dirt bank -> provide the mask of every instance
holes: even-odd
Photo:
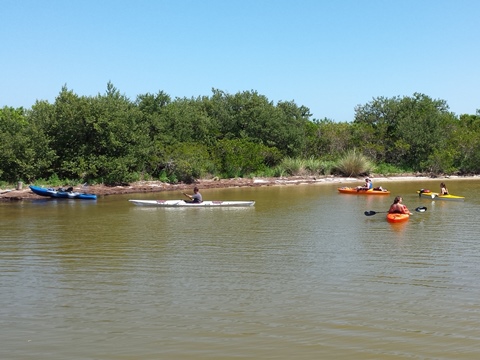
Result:
[[[234,179],[206,180],[200,180],[193,184],[171,184],[158,181],[143,181],[134,183],[124,186],[107,186],[103,185],[79,186],[74,187],[74,191],[97,194],[98,197],[120,194],[149,193],[168,191],[192,191],[193,186],[197,186],[201,189],[241,187],[282,186],[287,186],[313,184],[333,184],[331,183],[343,184],[362,183],[364,178],[350,178],[329,176],[315,177],[311,176],[308,177],[257,178],[248,179],[238,178]],[[23,185],[23,188],[19,190],[13,189],[0,189],[0,201],[9,201],[35,199],[42,198],[32,192],[27,185]],[[404,181],[437,180],[442,179],[439,177],[435,178],[419,175],[406,174],[392,177],[372,176],[375,185],[381,185],[386,182],[395,181]],[[444,179],[458,179],[464,177],[441,177]],[[480,178],[480,177],[468,177],[471,178]]]
[[[288,178],[277,178],[245,179],[241,178],[233,179],[209,180],[199,180],[193,184],[171,184],[158,181],[142,181],[123,186],[107,186],[103,185],[75,186],[74,191],[80,192],[93,193],[100,197],[105,196],[121,194],[150,193],[168,191],[185,191],[192,192],[193,187],[197,186],[201,189],[238,187],[253,187],[264,186],[287,185],[309,184],[335,181],[341,183],[340,179],[329,178],[301,177],[292,177]],[[42,197],[35,194],[29,189],[28,185],[24,185],[22,189],[18,190],[14,189],[8,189],[0,190],[0,199],[5,201],[14,200],[36,199]],[[352,182],[358,180],[351,178]],[[344,181],[350,180],[345,178]]]

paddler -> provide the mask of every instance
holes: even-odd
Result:
[[[405,205],[402,204],[403,198],[400,196],[396,196],[393,203],[392,204],[389,209],[388,213],[394,213],[407,214],[412,215],[412,214]]]
[[[440,187],[441,188],[440,193],[442,195],[448,195],[448,190],[444,182],[441,182]]]
[[[373,189],[373,184],[371,180],[372,179],[366,178],[365,180],[365,184],[362,186],[357,186],[357,191],[363,190],[365,191]]]
[[[190,198],[190,201],[188,202],[195,203],[202,203],[203,201],[202,196],[199,191],[198,187],[195,186],[193,190],[194,194],[192,195],[188,195],[190,194],[183,193],[186,197]]]

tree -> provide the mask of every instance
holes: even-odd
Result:
[[[335,122],[326,118],[322,120],[317,120],[308,127],[312,128],[309,132],[308,143],[307,149],[310,149],[310,155],[314,155],[327,160],[332,160],[337,158],[346,152],[352,145],[352,125],[345,122]]]
[[[285,155],[296,156],[305,152],[305,136],[310,114],[309,109],[303,106],[299,107],[293,102],[279,102],[276,106],[264,96],[254,91],[239,92],[233,96],[214,89],[214,93],[206,108],[210,117],[215,118],[219,126],[219,136],[223,139],[245,139],[251,142],[262,144],[269,147],[275,147]]]
[[[449,134],[449,128],[455,119],[455,115],[449,112],[446,102],[442,100],[434,100],[423,94],[416,93],[411,97],[396,97],[391,99],[379,98],[364,106],[357,106],[354,124],[366,129],[356,134],[371,134],[364,138],[356,136],[357,145],[362,147],[367,154],[373,149],[376,154],[375,158],[377,161],[389,163],[406,168],[410,168],[420,171],[432,168],[433,155],[446,146]]]
[[[47,138],[42,130],[37,124],[30,122],[26,111],[22,108],[17,109],[6,107],[0,110],[0,178],[10,182],[15,182],[20,180],[31,181],[41,176],[50,168],[54,158],[54,153],[49,147],[49,143]]]

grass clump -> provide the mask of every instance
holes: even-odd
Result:
[[[361,175],[365,175],[370,173],[374,167],[373,163],[364,155],[360,152],[354,149],[345,154],[337,163],[335,170],[342,175],[349,177],[356,177]]]

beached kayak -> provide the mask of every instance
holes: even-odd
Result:
[[[56,190],[52,188],[45,188],[37,186],[31,185],[29,186],[31,191],[38,195],[48,197],[56,198],[73,199],[92,200],[96,200],[97,196],[94,194],[82,193],[73,191],[73,188],[65,190],[61,189]]]
[[[193,207],[197,208],[208,207],[247,207],[255,205],[255,201],[204,201],[201,203],[190,203],[183,200],[128,200],[138,206],[143,206],[166,207]]]
[[[441,195],[438,193],[428,191],[428,192],[420,190],[421,191],[417,191],[417,192],[421,198],[427,198],[433,200],[449,200],[460,201],[464,201],[465,197],[452,195],[448,194],[449,195]]]
[[[392,213],[388,213],[386,217],[388,222],[393,223],[405,222],[406,221],[409,219],[409,214]]]
[[[391,191],[385,190],[387,189],[379,190],[372,189],[368,190],[357,190],[357,188],[353,187],[341,187],[337,190],[341,193],[347,194],[362,195],[389,195]]]

